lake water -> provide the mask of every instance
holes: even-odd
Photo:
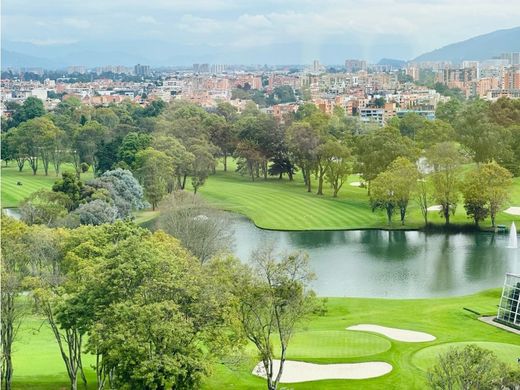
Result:
[[[454,234],[427,234],[415,231],[381,231],[377,230],[353,231],[279,232],[258,229],[246,218],[235,218],[233,222],[235,252],[242,260],[248,260],[252,251],[260,245],[272,242],[278,250],[304,250],[309,254],[311,267],[318,277],[312,284],[319,296],[340,297],[346,296],[355,297],[419,298],[463,295],[502,286],[506,272],[520,273],[520,249],[507,249],[509,235],[488,233]]]

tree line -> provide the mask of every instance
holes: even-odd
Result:
[[[293,332],[307,316],[321,308],[308,284],[314,276],[309,270],[307,257],[304,253],[277,254],[268,246],[253,253],[251,265],[245,265],[225,251],[198,259],[185,249],[177,239],[160,230],[153,233],[130,222],[117,221],[111,224],[82,226],[74,229],[47,227],[43,225],[28,225],[3,215],[2,220],[2,306],[2,387],[9,390],[17,372],[12,358],[16,351],[13,346],[22,322],[33,313],[43,317],[53,336],[72,389],[87,388],[84,358],[86,354],[93,355],[97,389],[191,389],[199,387],[216,362],[224,362],[228,356],[238,356],[247,340],[251,340],[256,347],[267,373],[266,384],[270,390],[277,389],[283,368],[276,372],[270,369],[276,357],[285,362],[285,352]],[[280,351],[272,346],[274,337],[280,339]]]
[[[356,117],[348,117],[342,108],[336,107],[331,115],[327,115],[310,103],[302,104],[294,114],[287,114],[281,123],[251,103],[239,113],[230,103],[222,102],[210,110],[184,102],[175,102],[168,105],[156,100],[145,108],[131,103],[95,108],[81,105],[75,98],[65,99],[52,113],[47,113],[34,97],[25,101],[7,122],[10,128],[2,134],[2,154],[4,161],[15,160],[21,171],[27,163],[35,174],[42,167],[47,175],[51,165],[58,176],[63,161],[71,162],[78,177],[90,168],[96,176],[117,168],[130,170],[143,186],[145,197],[154,209],[165,195],[186,188],[188,182],[195,193],[216,170],[217,161],[222,160],[226,172],[230,156],[236,160],[237,171],[253,180],[265,180],[272,176],[294,180],[296,172],[300,172],[307,191],[322,195],[327,187],[336,198],[352,173],[359,173],[366,186],[372,208],[385,210],[389,218],[399,209],[401,222],[405,222],[406,208],[410,199],[417,199],[428,223],[427,207],[432,201],[442,207],[441,214],[448,223],[463,194],[468,215],[477,223],[489,215],[494,225],[497,209],[508,199],[502,194],[486,195],[470,193],[469,188],[476,188],[484,182],[495,188],[508,188],[511,175],[520,175],[520,101],[502,98],[493,103],[478,100],[463,102],[453,99],[438,106],[435,120],[428,120],[415,113],[393,118],[383,127],[363,123]],[[465,176],[463,166],[473,162],[476,171]],[[418,180],[398,180],[400,172]],[[483,174],[480,167],[490,164]]]

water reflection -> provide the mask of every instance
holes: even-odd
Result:
[[[470,234],[426,234],[414,231],[395,231],[391,232],[374,230],[359,231],[280,232],[260,230],[244,218],[238,218],[232,223],[235,234],[235,253],[246,262],[252,250],[267,243],[275,244],[278,250],[304,250],[310,254],[312,268],[318,277],[313,286],[320,296],[345,296],[410,298],[448,296],[467,294],[490,288],[501,286],[505,272],[520,272],[518,250],[506,249],[508,239],[507,235],[486,233]]]

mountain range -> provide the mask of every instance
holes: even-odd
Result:
[[[515,28],[499,30],[445,46],[417,57],[412,61],[450,61],[453,63],[459,63],[465,60],[486,60],[506,52],[520,52],[520,26]]]
[[[92,67],[106,64],[131,65],[142,63],[154,66],[167,65],[189,65],[193,63],[216,63],[237,64],[244,63],[246,58],[249,64],[307,64],[318,58],[324,64],[342,64],[345,58],[363,58],[375,63],[381,57],[380,64],[403,64],[405,59],[411,59],[413,52],[412,46],[391,36],[384,36],[368,44],[363,42],[362,38],[354,36],[348,40],[316,45],[285,43],[247,48],[201,45],[195,48],[184,43],[156,40],[152,41],[98,42],[82,42],[45,46],[24,42],[2,41],[2,68],[39,67],[50,69],[57,69],[72,65],[81,65]],[[457,64],[463,60],[483,60],[499,55],[504,52],[520,51],[520,27],[496,31],[448,45],[417,57],[412,61],[451,61]]]

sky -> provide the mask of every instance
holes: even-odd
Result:
[[[353,56],[373,61],[382,57],[408,59],[441,46],[499,29],[515,27],[520,24],[520,1],[509,0],[282,0],[19,0],[2,0],[2,42],[4,47],[33,55],[72,56],[75,51],[90,51],[93,56],[120,50],[120,58],[148,60],[152,62],[174,61],[185,62],[234,60],[241,57],[273,63],[291,60],[295,63],[316,58],[328,63]]]

